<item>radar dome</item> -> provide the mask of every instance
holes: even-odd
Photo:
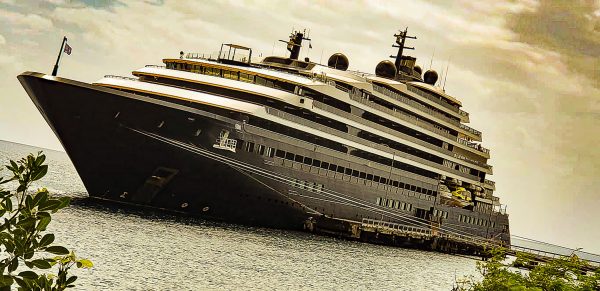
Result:
[[[386,78],[393,78],[397,75],[397,70],[396,66],[392,62],[388,60],[384,60],[384,61],[379,62],[376,67],[375,72],[376,76]]]
[[[436,81],[437,83],[438,76],[437,72],[433,70],[429,70],[427,71],[426,71],[423,77],[425,83],[432,85],[435,85]]]
[[[340,53],[334,53],[328,60],[328,66],[336,69],[344,71],[348,69],[349,65],[349,61],[347,57],[344,54]]]
[[[416,65],[415,65],[413,69],[420,75],[422,74],[422,68],[420,66]]]

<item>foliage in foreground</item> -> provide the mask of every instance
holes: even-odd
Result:
[[[53,245],[55,234],[45,232],[52,218],[52,214],[69,205],[70,201],[69,197],[52,197],[44,187],[32,193],[27,191],[33,182],[42,178],[47,172],[48,166],[43,164],[46,157],[40,152],[36,155],[31,154],[16,162],[11,160],[10,164],[6,166],[12,176],[7,179],[0,177],[0,186],[11,181],[18,181],[18,188],[14,191],[6,190],[0,187],[0,290],[9,290],[16,282],[20,290],[62,290],[72,287],[77,277],[68,275],[68,270],[74,266],[81,268],[92,268],[92,262],[84,259],[77,259],[74,253],[63,246]],[[55,269],[57,273],[38,274],[36,269],[45,270]]]
[[[496,249],[491,251],[491,257],[487,262],[477,262],[477,268],[484,279],[478,282],[471,277],[461,282],[457,290],[466,291],[501,291],[505,290],[516,291],[529,291],[538,290],[542,291],[567,290],[587,291],[600,290],[600,267],[592,272],[581,271],[585,268],[590,266],[588,263],[574,255],[557,258],[543,264],[539,264],[534,267],[528,272],[518,271],[510,267],[531,265],[532,259],[527,253],[517,254],[517,258],[513,264],[508,266],[502,263],[505,258],[505,251],[501,249]]]

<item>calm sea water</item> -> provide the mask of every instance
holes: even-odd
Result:
[[[76,290],[249,290],[281,289],[294,290],[451,290],[456,277],[476,274],[476,260],[436,253],[365,244],[303,233],[242,226],[142,212],[138,210],[112,208],[78,203],[54,215],[49,229],[57,235],[56,242],[74,250],[79,256],[91,259],[95,265],[91,270],[77,270],[73,272],[79,277]],[[54,194],[82,198],[88,195],[67,155],[63,152],[44,150],[50,171],[35,187],[44,186]],[[4,164],[10,159],[16,159],[42,149],[18,144],[0,141],[0,164]],[[0,175],[8,175],[3,170]]]

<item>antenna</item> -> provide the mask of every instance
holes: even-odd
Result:
[[[434,57],[435,53],[435,49],[434,47],[430,63],[429,70],[431,70]]]
[[[445,74],[446,72],[445,78],[444,76],[443,88],[442,88],[445,92],[445,86],[447,78],[449,67],[449,62],[450,58],[449,56],[447,63],[446,70]]]

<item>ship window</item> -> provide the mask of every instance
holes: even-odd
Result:
[[[304,159],[304,164],[311,165],[312,163],[312,158],[306,157]]]
[[[321,162],[319,161],[321,160],[313,159],[312,165],[316,167],[320,167]]]
[[[329,166],[329,170],[334,171],[336,171],[336,167],[338,167],[334,164],[330,164]]]
[[[253,83],[253,76],[245,73],[240,72],[239,75],[239,80],[242,81],[246,82]]]
[[[378,182],[380,181],[380,177],[376,175],[375,174],[373,181]]]
[[[278,149],[277,148],[276,153],[275,155],[280,158],[285,158],[285,151],[283,151]]]
[[[300,155],[296,155],[295,157],[295,161],[301,163],[303,162],[303,156]]]
[[[352,171],[352,176],[357,177],[359,177],[359,171],[355,170]]]
[[[275,149],[270,147],[266,147],[266,156],[270,157],[274,157]]]
[[[366,173],[364,172],[360,172],[359,175],[360,178],[365,179],[366,177]]]
[[[373,180],[373,175],[371,174],[367,174],[366,178],[367,177],[366,179],[369,180]]]
[[[352,169],[348,168],[345,169],[345,174],[347,175],[351,175],[352,173]]]
[[[381,178],[380,181],[381,184],[387,184],[387,179],[385,178]]]
[[[338,173],[342,173],[343,175],[345,168],[341,166],[339,166],[338,165],[337,170]]]
[[[248,152],[253,152],[254,148],[254,143],[252,142],[247,142],[245,146],[245,150]]]
[[[257,147],[257,153],[261,155],[264,155],[265,151],[265,146],[263,145],[258,144]]]
[[[414,191],[421,193],[422,193],[421,190],[423,189],[420,187],[416,187],[416,190]]]
[[[399,182],[397,181],[393,181],[393,185],[394,187],[398,187],[399,186]]]
[[[400,188],[404,188],[405,184],[401,182],[400,182],[398,187]]]
[[[321,164],[321,168],[326,169],[330,168],[329,167],[329,163],[325,162],[322,162]]]
[[[294,154],[290,152],[287,152],[285,158],[285,159],[290,160],[292,160],[293,162],[294,158]]]

